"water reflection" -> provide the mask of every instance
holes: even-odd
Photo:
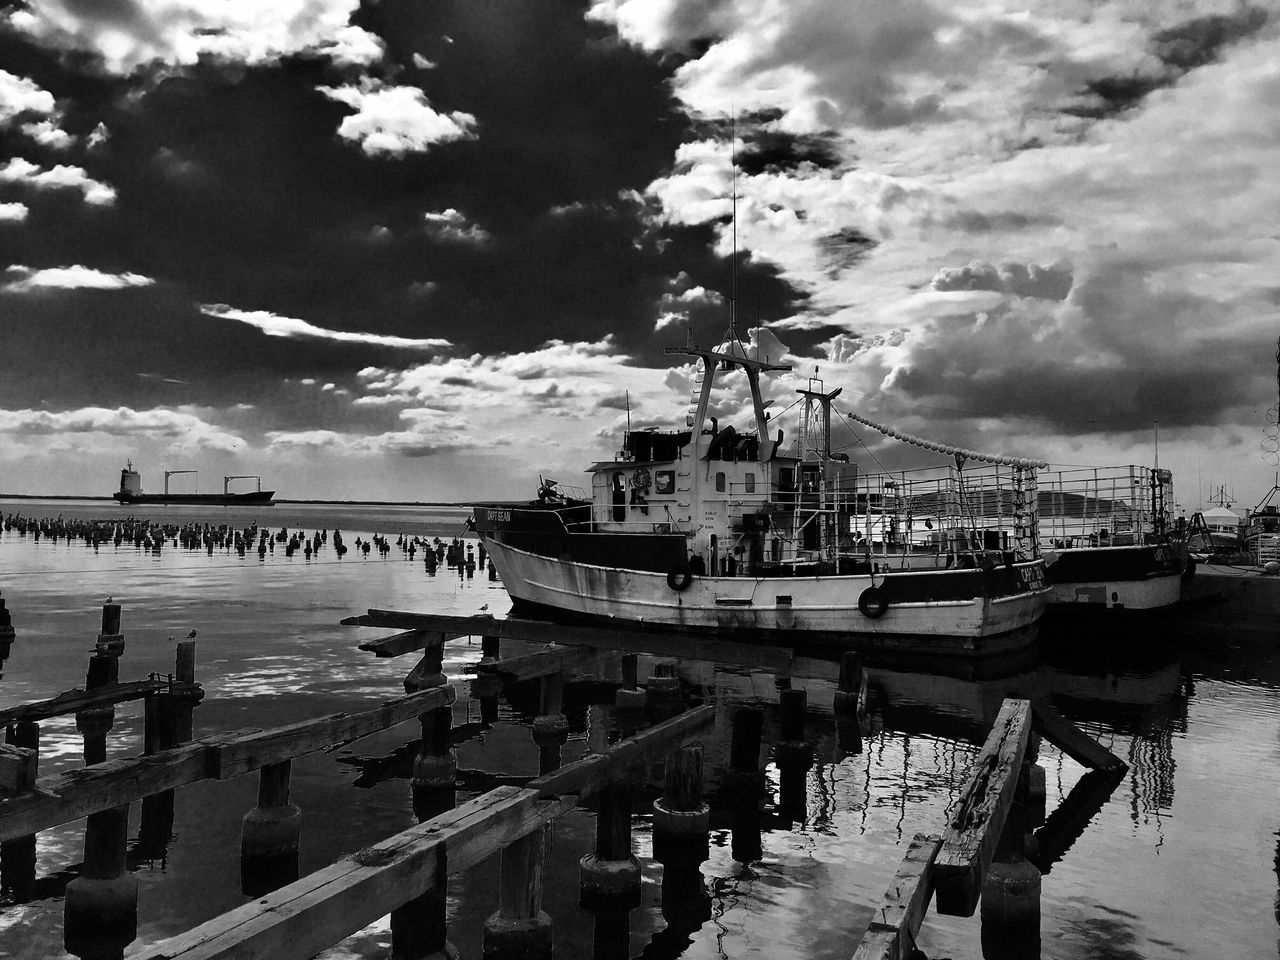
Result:
[[[835,958],[850,956],[914,832],[940,830],[1002,701],[1009,696],[1042,699],[1130,764],[1121,779],[1091,773],[1050,745],[1042,746],[1048,816],[1036,832],[1032,859],[1044,875],[1040,932],[1045,955],[1066,958],[1189,955],[1271,955],[1280,921],[1280,843],[1273,806],[1280,789],[1280,671],[1274,642],[1250,641],[1200,625],[1193,631],[1109,636],[1088,646],[1071,636],[1015,661],[936,664],[867,662],[867,712],[861,723],[834,710],[840,666],[832,656],[808,649],[761,649],[755,663],[678,660],[674,686],[658,668],[671,660],[641,651],[639,681],[659,693],[639,712],[613,708],[622,670],[615,657],[564,677],[562,762],[580,757],[592,737],[609,741],[693,703],[713,703],[720,723],[704,747],[713,828],[705,862],[657,864],[647,858],[648,802],[657,796],[660,770],[641,771],[644,791],[636,801],[635,846],[645,863],[645,897],[638,908],[611,918],[578,909],[578,858],[593,848],[594,825],[589,811],[575,811],[556,826],[544,908],[555,917],[558,956]],[[339,627],[338,619],[371,607],[457,613],[507,609],[501,587],[482,577],[428,576],[421,562],[371,559],[329,564],[224,557],[198,568],[177,551],[155,558],[4,541],[7,603],[22,628],[3,667],[4,704],[40,699],[82,683],[101,596],[125,597],[123,678],[173,669],[169,636],[200,628],[198,677],[209,692],[198,713],[203,732],[277,725],[395,697],[412,662],[374,659],[355,645],[380,633]],[[137,803],[128,866],[142,879],[140,942],[175,933],[240,904],[239,821],[255,802],[257,782],[251,777],[184,787],[170,807],[159,801]],[[410,724],[295,763],[292,796],[304,814],[298,869],[307,873],[416,822],[411,783],[419,730]],[[531,730],[544,708],[540,683],[505,684],[471,674],[483,651],[464,640],[449,643],[442,667],[458,691],[453,730],[459,802],[498,785],[526,783],[545,763]],[[62,892],[78,869],[83,823],[41,834],[34,848],[0,858],[4,949],[29,956],[59,956]],[[451,881],[447,906],[449,937],[464,955],[480,955],[479,930],[495,906],[496,866],[485,864]],[[750,792],[726,790],[733,714],[744,707],[762,710],[761,776]],[[920,939],[928,956],[977,957],[983,950],[979,919],[942,917],[931,910]],[[68,719],[41,724],[41,773],[56,773],[81,763],[82,741]],[[811,760],[766,750],[784,737],[783,699],[785,690],[805,693],[804,736]],[[122,707],[109,737],[109,757],[137,752],[141,708]],[[390,929],[384,920],[334,954],[383,956]],[[341,527],[350,539],[373,527],[350,516]],[[503,657],[536,648],[504,640]],[[302,527],[333,527],[313,513]]]

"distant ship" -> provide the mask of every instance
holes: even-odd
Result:
[[[273,505],[274,490],[261,490],[261,476],[251,475],[225,476],[223,493],[169,493],[169,477],[178,474],[198,474],[196,470],[173,470],[164,472],[165,493],[143,493],[141,484],[140,474],[134,470],[131,461],[127,461],[127,466],[121,470],[120,488],[112,497],[123,504],[237,505]],[[254,479],[258,485],[254,491],[239,493],[229,492],[230,480]]]

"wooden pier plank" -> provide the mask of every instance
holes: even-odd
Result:
[[[0,725],[23,721],[40,721],[58,716],[66,715],[90,708],[113,705],[142,698],[150,694],[167,690],[169,683],[164,679],[107,684],[87,691],[76,688],[62,693],[48,700],[19,705],[0,711]]]
[[[916,834],[910,843],[904,858],[887,890],[882,904],[875,914],[854,956],[854,960],[908,960],[915,945],[915,940],[926,913],[933,890],[931,868],[942,842],[940,836]]]
[[[563,649],[549,649],[522,656],[476,665],[477,673],[494,673],[509,681],[521,681],[559,674],[567,670],[582,667],[595,662],[610,653],[586,647],[571,647]]]
[[[1088,768],[1105,771],[1123,771],[1127,769],[1127,764],[1077,727],[1050,706],[1046,700],[1038,699],[1032,702],[1033,718],[1033,727],[1044,738],[1075,760]]]
[[[263,766],[321,750],[335,744],[358,739],[435,709],[453,704],[457,694],[452,686],[440,686],[390,701],[375,709],[355,714],[335,714],[209,744],[209,776],[218,779],[226,779],[259,769]]]
[[[450,875],[469,869],[518,839],[543,826],[573,807],[573,798],[543,799],[536,790],[501,786],[450,811],[407,830],[173,938],[148,946],[134,956],[148,960],[214,960],[218,958],[287,960],[309,958],[434,887],[438,854],[445,851]]]
[[[981,892],[982,881],[992,858],[1012,802],[1031,733],[1031,705],[1028,700],[1011,698],[1005,700],[986,741],[976,757],[956,812],[945,834],[934,864],[938,912],[948,915],[972,916]]]
[[[542,796],[553,796],[571,793],[588,794],[617,779],[620,771],[682,745],[695,733],[715,723],[715,708],[712,704],[690,710],[612,746],[604,753],[590,755],[528,782],[527,787],[536,790]]]
[[[457,632],[411,629],[391,636],[358,644],[358,649],[374,653],[378,658],[396,657],[441,644],[453,639],[467,635]]]
[[[790,651],[766,645],[743,643],[729,638],[684,632],[665,626],[645,630],[621,629],[608,626],[584,626],[518,618],[497,619],[489,615],[451,616],[371,609],[366,614],[341,620],[342,624],[456,632],[457,635],[498,637],[545,643],[555,642],[631,652],[642,651],[658,656],[709,660],[722,663],[736,663],[779,672],[791,672],[795,658]]]

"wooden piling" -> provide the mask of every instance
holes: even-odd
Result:
[[[248,896],[260,896],[297,879],[301,818],[301,810],[290,801],[291,761],[287,759],[261,766],[257,806],[245,815],[242,822],[241,867],[242,890]]]
[[[668,867],[675,865],[696,866],[706,860],[709,854],[709,805],[703,801],[703,749],[701,745],[690,745],[673,752],[666,757],[663,796],[653,802],[653,857]]]
[[[983,880],[980,908],[983,955],[991,960],[1001,960],[1039,954],[1041,875],[1039,870],[1025,858],[1025,843],[1030,803],[1030,764],[1024,762],[995,852]]]
[[[483,955],[486,960],[551,960],[553,949],[553,925],[550,916],[541,909],[544,864],[549,841],[550,827],[542,827],[515,841],[502,851],[500,861],[500,894],[499,909],[486,920],[483,931]]]
[[[126,946],[136,938],[138,878],[126,870],[126,857],[129,803],[118,807],[92,814],[87,818],[84,846],[84,857],[80,875],[68,884],[64,905],[64,946],[67,951],[82,958],[121,957]]]
[[[615,707],[620,710],[636,710],[643,709],[647,703],[647,692],[638,686],[638,656],[633,653],[625,653],[620,658],[621,666],[622,686],[615,694]]]
[[[597,796],[596,837],[595,851],[580,860],[580,906],[600,916],[623,916],[640,903],[641,874],[639,862],[631,851],[631,789],[625,780],[604,786]]]
[[[568,740],[569,724],[563,713],[563,695],[564,673],[558,672],[543,675],[540,679],[539,715],[534,719],[532,726],[532,737],[540,751],[539,773],[543,774],[560,767],[562,746]]]
[[[437,857],[434,882],[426,891],[391,912],[392,960],[455,960],[458,950],[447,940],[447,911],[448,869],[447,850],[442,848]],[[414,812],[420,823],[453,809],[456,802],[456,759],[451,742],[452,707],[445,705],[425,712],[420,717],[422,732],[421,749],[414,763],[412,782]]]
[[[38,726],[31,722],[22,722],[10,728],[6,735],[7,742],[0,749],[0,796],[15,797],[35,789],[38,768]],[[24,902],[30,898],[35,879],[36,851],[36,835],[28,835],[0,843],[0,889],[7,890],[16,902]]]
[[[740,863],[754,862],[762,857],[761,822],[759,804],[763,792],[764,778],[759,768],[764,714],[759,708],[740,708],[734,716],[730,753],[730,765],[723,778],[723,786],[728,795],[731,817],[731,855]]]

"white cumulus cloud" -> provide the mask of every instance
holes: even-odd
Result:
[[[441,113],[432,108],[422,90],[408,86],[385,86],[376,81],[366,80],[357,86],[323,87],[316,88],[328,97],[352,107],[357,112],[343,120],[338,130],[339,137],[359,144],[366,154],[400,156],[408,152],[424,152],[434,144],[473,137],[477,118],[464,112]]]
[[[5,272],[4,277],[11,278],[0,290],[15,293],[23,293],[43,289],[82,289],[115,290],[153,285],[154,279],[135,273],[112,274],[80,265],[65,267],[38,269],[15,264]]]

